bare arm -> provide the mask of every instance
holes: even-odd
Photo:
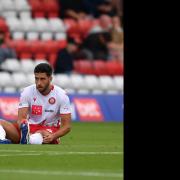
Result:
[[[49,133],[43,137],[43,143],[49,143],[56,139],[65,135],[69,132],[70,132],[71,128],[71,114],[67,114],[65,115],[61,115],[61,128],[57,131],[54,133],[53,134]]]
[[[18,119],[17,122],[19,126],[21,122],[21,121],[25,119],[27,119],[28,111],[28,107],[23,107],[25,108],[19,108],[18,111]]]

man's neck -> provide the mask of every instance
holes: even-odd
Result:
[[[47,91],[41,92],[40,93],[44,96],[48,95],[51,91],[52,89],[52,85],[51,85],[45,90]]]

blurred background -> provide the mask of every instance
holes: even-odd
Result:
[[[60,86],[68,92],[71,101],[73,116],[73,121],[123,121],[123,97],[124,53],[123,10],[123,0],[0,0],[0,118],[8,120],[15,120],[17,116],[17,109],[20,92],[24,87],[34,83],[33,69],[39,63],[46,62],[52,65],[54,69],[53,79],[53,83]]]

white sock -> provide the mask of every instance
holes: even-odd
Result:
[[[30,137],[30,142],[29,140],[30,144],[42,144],[43,140],[43,138],[41,134],[39,133],[34,133],[36,134],[31,134]]]
[[[0,139],[3,140],[5,139],[6,135],[6,133],[3,127],[2,126],[1,124],[0,127]]]

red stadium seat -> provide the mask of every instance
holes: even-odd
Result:
[[[69,18],[65,18],[67,19],[64,19],[64,24],[65,24],[67,28],[67,32],[69,36],[70,37],[74,38],[79,39],[81,35],[80,29],[78,23],[74,20]]]
[[[6,32],[8,32],[8,27],[5,20],[4,19],[0,17],[0,30]]]
[[[47,57],[45,47],[45,42],[44,41],[34,40],[35,41],[30,41],[31,45],[31,53],[33,54],[33,58],[36,59],[46,59],[46,55]]]
[[[58,41],[48,40],[50,41],[45,41],[45,51],[47,55],[47,59],[52,66],[54,67],[57,57],[58,50],[60,49],[60,46]]]
[[[108,61],[106,64],[107,69],[108,73],[108,75],[123,75],[123,64],[118,61]]]
[[[59,50],[60,49],[64,49],[67,45],[67,41],[65,40],[58,40],[56,41],[58,45]]]
[[[30,6],[31,6],[32,16],[35,17],[45,17],[46,16],[45,11],[44,5],[43,1],[39,0],[29,0]]]
[[[32,54],[30,50],[31,48],[31,46],[29,42],[24,40],[16,40],[12,43],[11,43],[14,47],[19,58],[19,59],[28,58],[32,58]]]
[[[43,1],[44,5],[44,10],[48,18],[57,17],[59,17],[59,5],[57,1],[53,0],[45,0]]]
[[[57,58],[57,53],[52,53],[47,55],[47,59],[52,66],[53,67],[55,67],[55,65]]]
[[[47,41],[45,41],[45,51],[47,54],[56,53],[58,52],[59,48],[59,43],[57,41],[49,40]]]
[[[93,63],[94,71],[95,75],[107,75],[108,74],[106,66],[106,62],[105,62],[102,60],[95,60]]]
[[[94,71],[92,61],[84,60],[77,60],[79,61],[74,61],[74,67],[76,72],[83,74],[94,74]]]
[[[66,40],[62,40],[56,41],[50,40],[48,41],[44,41],[45,43],[45,51],[47,54],[47,59],[52,66],[54,67],[57,57],[57,54],[59,50],[65,48],[67,44],[67,41]]]

